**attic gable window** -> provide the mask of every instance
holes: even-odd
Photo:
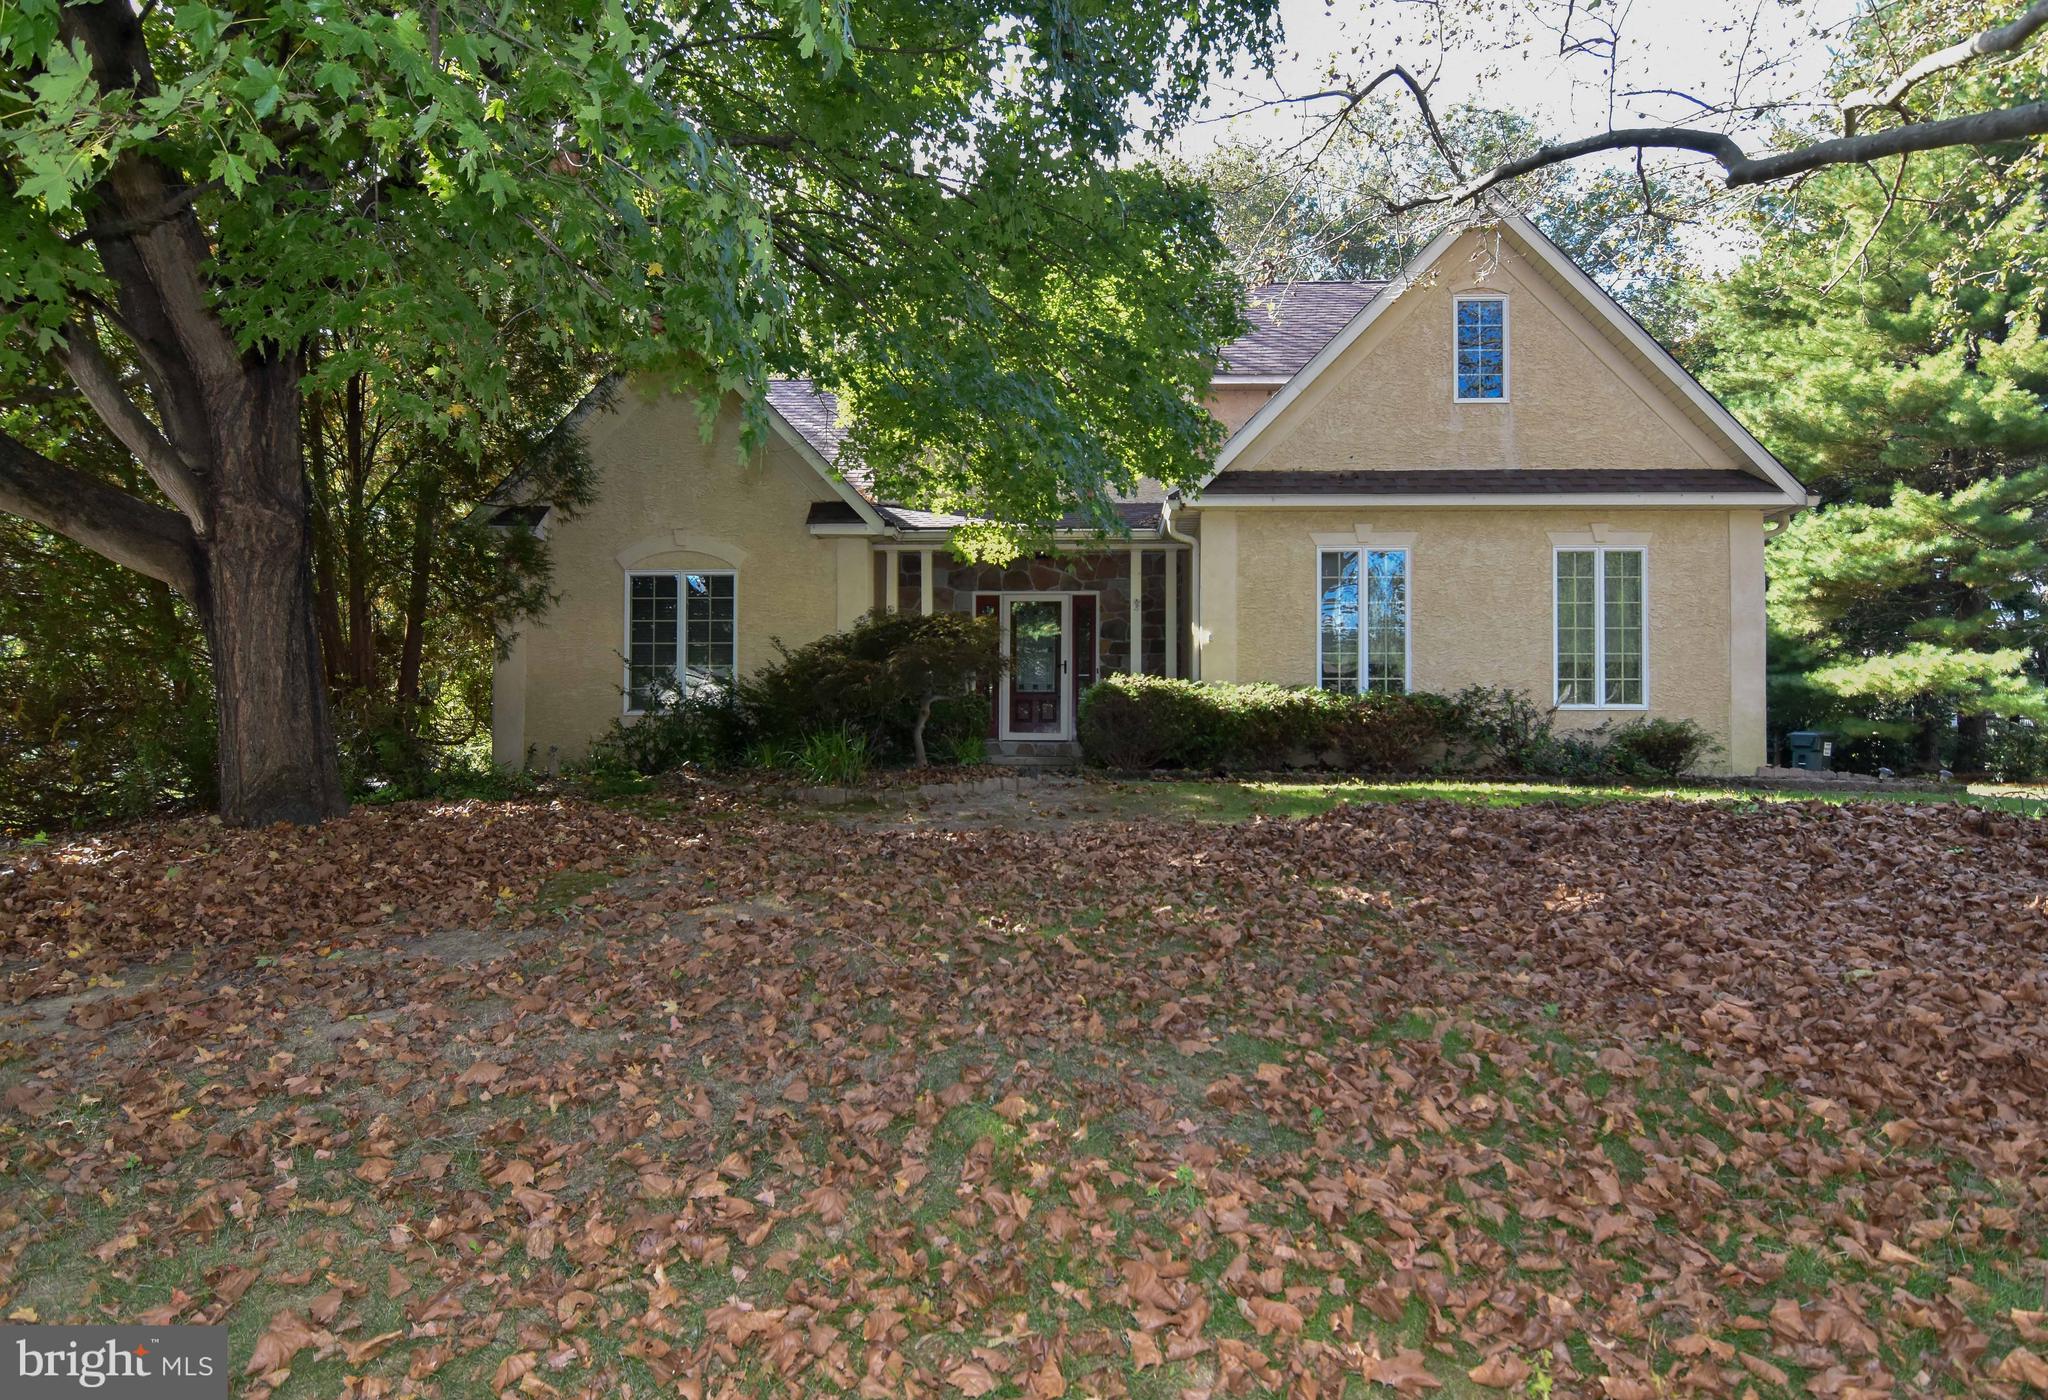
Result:
[[[1505,401],[1508,397],[1507,330],[1507,305],[1504,297],[1474,295],[1455,298],[1455,399],[1459,402]]]

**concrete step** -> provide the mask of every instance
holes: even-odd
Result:
[[[1080,745],[1074,741],[1007,740],[991,742],[988,749],[988,761],[993,764],[1020,767],[1075,767],[1081,762]]]

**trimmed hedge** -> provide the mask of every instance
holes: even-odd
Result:
[[[1118,674],[1096,683],[1082,698],[1078,737],[1089,762],[1115,768],[1263,769],[1313,767],[1372,772],[1414,771],[1442,765],[1454,757],[1452,749],[1469,738],[1455,701],[1425,693],[1348,695],[1272,684],[1213,685],[1156,677]]]
[[[1426,693],[1348,695],[1272,684],[1204,684],[1158,677],[1117,674],[1099,681],[1082,697],[1078,735],[1087,761],[1115,769],[1177,768],[1210,771],[1312,768],[1368,773],[1468,772],[1489,771],[1562,778],[1675,778],[1719,746],[1691,721],[1642,718],[1612,729],[1553,734],[1550,715],[1518,692],[1472,687],[1452,697]]]

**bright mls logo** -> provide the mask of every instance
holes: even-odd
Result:
[[[46,1400],[90,1394],[114,1400],[221,1400],[228,1395],[228,1344],[225,1326],[115,1327],[109,1326],[9,1326],[0,1330],[0,1395],[9,1400]]]

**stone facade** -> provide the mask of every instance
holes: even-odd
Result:
[[[1032,556],[1001,565],[965,562],[934,550],[933,610],[971,613],[977,593],[1088,592],[1096,593],[1100,675],[1130,670],[1130,549],[1113,549]],[[1141,653],[1146,674],[1166,674],[1166,584],[1170,567],[1180,589],[1176,610],[1182,640],[1176,651],[1176,672],[1188,675],[1188,571],[1185,550],[1148,549],[1142,552]],[[904,611],[917,611],[921,603],[920,554],[906,549],[898,557],[895,576],[897,605]]]

